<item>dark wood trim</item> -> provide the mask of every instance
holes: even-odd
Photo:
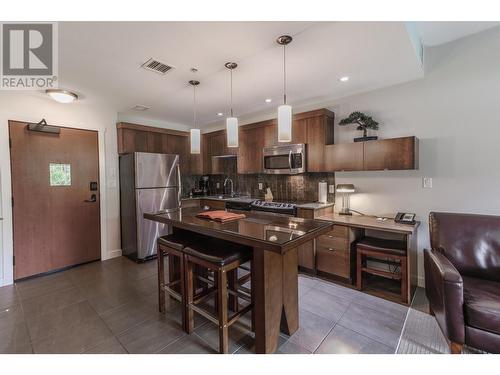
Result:
[[[190,133],[188,132],[169,129],[145,125],[124,122],[120,122],[116,124],[117,129],[127,129],[158,133],[174,135],[190,137]]]

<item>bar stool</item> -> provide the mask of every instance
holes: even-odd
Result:
[[[356,285],[358,290],[363,290],[363,273],[371,274],[395,280],[399,280],[401,285],[401,290],[400,294],[401,302],[407,304],[409,298],[407,288],[408,287],[407,280],[407,255],[406,244],[404,241],[383,239],[371,237],[364,237],[356,242],[357,270],[357,276]],[[400,268],[394,272],[385,271],[375,268],[371,268],[367,263],[368,259],[388,264]]]
[[[157,255],[158,277],[158,290],[159,312],[165,313],[165,292],[178,301],[184,306],[185,302],[184,298],[185,294],[184,289],[185,285],[184,280],[183,251],[185,246],[194,239],[185,232],[176,232],[166,236],[159,237],[157,241]],[[169,266],[169,282],[165,282],[164,269],[164,258],[168,256]],[[183,315],[183,327],[186,319]],[[175,266],[177,261],[178,267]]]
[[[187,333],[192,333],[194,326],[194,311],[219,326],[219,353],[228,353],[228,328],[249,311],[253,309],[253,293],[248,294],[239,286],[248,279],[248,275],[238,279],[237,273],[238,267],[252,260],[252,252],[250,248],[219,240],[211,239],[204,242],[192,243],[184,248],[186,308]],[[195,264],[204,267],[214,272],[214,290],[194,296],[194,268]],[[208,310],[198,305],[216,292],[216,316]],[[230,296],[233,296],[233,307],[234,312],[233,316],[228,316],[228,301]],[[238,297],[248,301],[247,305],[240,310],[239,306]],[[233,279],[230,283],[228,279]]]

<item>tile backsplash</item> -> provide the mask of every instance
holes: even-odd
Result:
[[[256,198],[263,198],[267,187],[271,189],[275,201],[298,202],[314,202],[318,200],[318,185],[320,181],[325,181],[330,185],[335,185],[335,177],[334,173],[308,173],[297,175],[280,175],[258,174],[236,174],[236,163],[234,157],[234,161],[228,160],[223,169],[227,173],[214,175],[210,175],[211,194],[224,194],[223,183],[226,177],[230,177],[234,183],[234,191],[239,194],[249,195]],[[184,195],[188,195],[191,188],[198,186],[198,182],[201,176],[197,175],[185,175],[183,178],[183,189]],[[334,194],[328,194],[328,202],[334,202]],[[230,186],[227,186],[226,194],[230,192]],[[259,190],[259,183],[262,183],[263,189]]]

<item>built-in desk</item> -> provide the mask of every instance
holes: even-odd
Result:
[[[320,236],[316,239],[315,254],[315,267],[314,271],[320,275],[329,274],[343,278],[352,283],[356,272],[355,251],[352,244],[355,240],[369,233],[370,236],[403,239],[406,243],[408,260],[407,281],[409,301],[410,302],[417,285],[417,230],[419,221],[413,225],[399,224],[391,220],[378,220],[374,217],[356,215],[348,216],[333,213],[317,217],[317,219],[331,222],[335,225],[331,232]]]

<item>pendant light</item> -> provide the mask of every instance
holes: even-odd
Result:
[[[193,88],[193,127],[190,131],[190,148],[191,154],[200,154],[201,150],[200,143],[201,145],[201,138],[200,129],[196,128],[197,124],[196,113],[196,87],[201,83],[196,80],[192,80],[188,82]]]
[[[233,62],[227,62],[225,65],[226,68],[230,70],[230,83],[230,117],[226,118],[226,127],[227,143],[227,147],[238,147],[238,119],[233,116],[233,71],[237,66],[237,64]]]
[[[292,41],[292,37],[288,35],[284,35],[277,38],[277,43],[283,46],[283,105],[278,107],[278,142],[291,142],[292,138],[292,107],[286,103],[286,46]]]

